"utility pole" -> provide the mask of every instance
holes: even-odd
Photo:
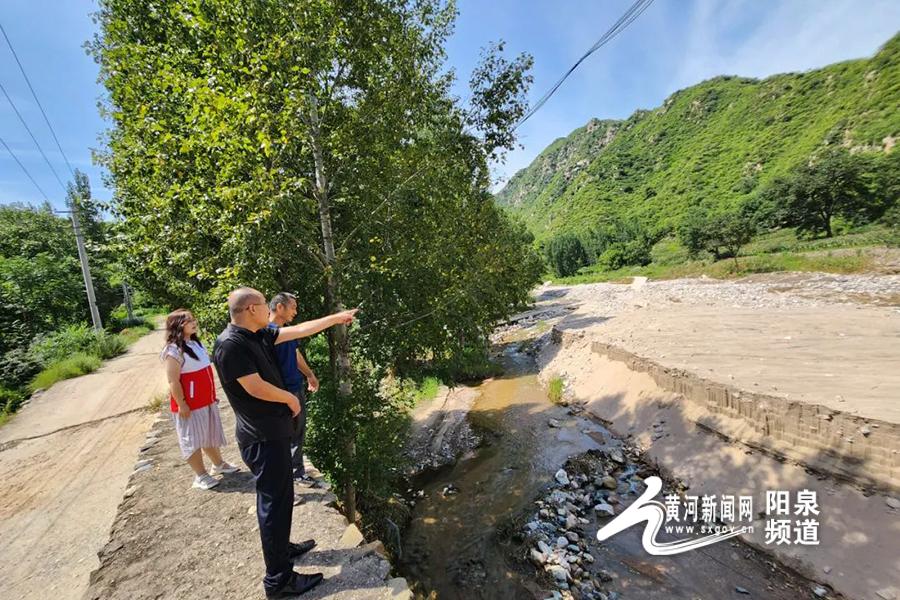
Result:
[[[70,203],[70,212],[74,230],[79,258],[87,294],[93,327],[96,330],[102,330],[102,324],[96,302],[95,294],[86,251],[78,217],[77,208],[73,199]]]
[[[133,309],[131,295],[130,291],[130,287],[124,280],[121,287],[123,287],[124,301],[127,313],[127,318],[129,323],[132,323],[134,320]]]

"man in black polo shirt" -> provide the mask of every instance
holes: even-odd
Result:
[[[357,308],[314,320],[275,330],[268,328],[268,309],[264,295],[251,288],[240,288],[229,294],[228,303],[231,322],[215,341],[213,358],[220,381],[236,416],[236,438],[243,459],[255,477],[257,494],[257,514],[266,570],[263,582],[267,598],[277,598],[299,595],[313,588],[324,579],[321,573],[307,575],[294,573],[292,559],[310,550],[316,544],[312,539],[297,545],[289,542],[294,495],[291,462],[291,438],[293,434],[293,417],[299,414],[300,406],[296,396],[284,389],[274,350],[276,344],[312,335],[334,325],[352,323]]]

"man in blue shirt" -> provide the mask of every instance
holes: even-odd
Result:
[[[294,418],[294,434],[292,438],[292,461],[294,480],[310,483],[311,479],[306,475],[303,459],[303,451],[306,428],[306,392],[316,392],[319,387],[319,381],[306,362],[296,340],[292,340],[275,346],[275,350],[278,366],[281,373],[285,389],[298,397],[301,408],[300,415]],[[285,292],[280,292],[274,296],[269,303],[269,328],[276,330],[292,322],[297,314],[297,303],[295,295]]]

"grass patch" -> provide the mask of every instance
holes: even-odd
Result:
[[[629,283],[633,277],[642,276],[658,280],[702,276],[723,279],[740,277],[756,273],[803,271],[813,271],[843,274],[865,272],[875,267],[870,251],[875,248],[896,247],[900,242],[896,229],[879,223],[849,228],[831,238],[799,238],[793,229],[782,229],[761,234],[741,249],[737,263],[732,258],[715,261],[709,258],[691,258],[677,238],[670,236],[658,241],[651,250],[652,262],[645,266],[629,266],[614,270],[606,270],[599,264],[584,267],[575,275],[561,278],[549,273],[544,274],[543,280],[559,284],[573,284],[603,282]],[[838,233],[843,228],[835,226]]]
[[[550,325],[544,320],[540,320],[533,326],[535,333],[540,334],[544,333],[550,329]]]
[[[749,255],[768,254],[786,252],[806,252],[820,250],[830,250],[842,248],[859,248],[877,246],[890,246],[895,243],[896,231],[886,225],[878,224],[871,224],[858,227],[844,234],[828,238],[798,238],[793,229],[783,229],[759,235],[742,249],[741,255]]]
[[[17,369],[13,368],[12,372],[20,374],[9,389],[0,385],[0,426],[4,425],[29,395],[40,389],[46,389],[59,381],[87,374],[99,368],[103,361],[124,353],[130,345],[154,329],[153,324],[145,321],[114,334],[104,331],[96,331],[84,325],[71,326],[38,338],[27,351],[21,351],[12,367],[21,366]],[[148,409],[158,410],[166,397],[148,400]],[[9,372],[13,353],[7,353],[5,366]],[[34,366],[27,368],[26,361],[31,361]],[[38,372],[38,365],[46,365]]]
[[[873,269],[873,257],[861,249],[854,253],[848,254],[782,252],[775,254],[764,254],[748,256],[711,262],[698,260],[679,264],[666,265],[653,263],[643,267],[627,267],[613,271],[589,268],[574,276],[563,278],[552,278],[553,283],[570,284],[605,282],[629,282],[634,276],[645,276],[655,280],[673,279],[680,278],[705,276],[720,279],[737,278],[756,273],[762,273],[792,271],[812,271],[843,274],[863,272]]]
[[[62,380],[79,376],[92,372],[99,368],[102,362],[100,358],[94,355],[78,352],[68,358],[50,365],[38,374],[29,385],[29,391],[33,392],[39,389],[47,389],[55,383]]]
[[[153,331],[153,327],[150,325],[140,325],[138,326],[130,327],[122,330],[117,337],[123,339],[126,345],[129,346],[145,335]]]
[[[152,413],[160,412],[164,402],[168,401],[168,394],[163,392],[164,393],[158,393],[148,400],[147,407],[148,411]]]
[[[563,398],[564,384],[563,379],[559,376],[554,376],[549,380],[548,385],[547,393],[550,401],[555,404],[560,404]]]
[[[432,400],[436,396],[441,385],[441,381],[435,377],[430,376],[424,378],[417,388],[415,395],[415,399],[416,403]]]

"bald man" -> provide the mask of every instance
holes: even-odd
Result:
[[[220,381],[236,416],[236,438],[243,459],[254,475],[257,494],[257,515],[266,571],[263,583],[267,599],[297,596],[311,590],[323,580],[322,573],[300,574],[293,571],[293,559],[314,548],[315,540],[294,544],[289,541],[294,496],[292,472],[291,443],[293,432],[293,418],[301,412],[298,397],[285,389],[275,354],[275,345],[315,334],[335,325],[351,323],[358,309],[343,311],[315,320],[277,329],[268,328],[268,308],[265,296],[257,290],[245,287],[234,290],[227,299],[231,322],[217,338],[214,348],[213,358]]]

